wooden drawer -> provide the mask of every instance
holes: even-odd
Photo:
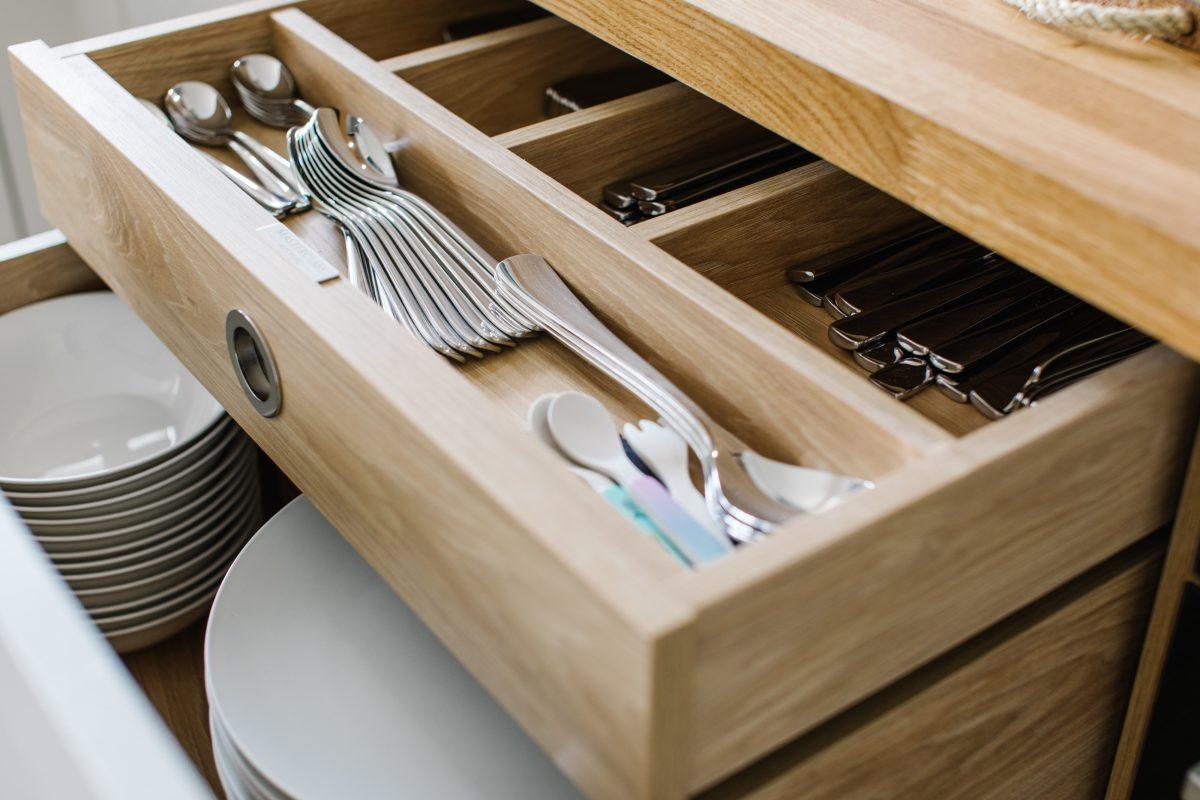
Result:
[[[619,64],[622,56],[550,19],[444,46],[436,43],[443,23],[499,4],[437,0],[310,0],[299,3],[262,2],[57,49],[36,42],[13,48],[14,69],[44,210],[89,265],[123,297],[576,783],[594,797],[675,797],[702,791],[1105,560],[1164,523],[1172,512],[1197,398],[1197,370],[1164,347],[1151,349],[1001,422],[984,424],[971,410],[930,399],[904,406],[872,388],[825,347],[817,318],[793,300],[779,277],[788,259],[825,253],[911,222],[915,212],[822,161],[642,225],[624,228],[592,205],[605,178],[654,164],[665,153],[698,152],[740,135],[748,123],[691,90],[673,84],[545,122],[496,105],[488,76],[513,73],[514,94],[539,86],[568,60]],[[796,518],[767,539],[699,571],[686,571],[636,534],[522,429],[525,408],[541,392],[577,388],[599,395],[626,420],[643,413],[632,399],[546,338],[464,367],[453,367],[388,319],[344,279],[316,285],[258,230],[274,222],[171,132],[152,125],[133,97],[158,97],[172,82],[193,77],[223,85],[230,61],[252,51],[274,51],[290,65],[308,100],[354,110],[400,144],[396,159],[402,182],[438,205],[495,254],[542,253],[613,328],[731,430],[769,455],[870,477],[878,487],[823,515]],[[284,404],[278,417],[260,418],[242,394],[226,355],[224,323],[230,309],[243,309],[263,332],[280,371]],[[314,250],[340,265],[341,240],[323,218],[310,214],[286,222]]]
[[[1152,536],[1133,545],[899,681],[701,794],[708,799],[791,797],[802,791],[815,797],[873,797],[900,787],[913,796],[962,797],[1093,797],[1105,778],[1162,551],[1162,536]],[[178,743],[219,793],[209,742],[201,650],[203,622],[152,648],[124,656],[125,665],[140,686],[134,685],[25,531],[0,502],[0,684],[0,705],[14,712],[0,717],[0,790],[26,797],[128,798],[133,797],[200,797],[206,794],[145,699],[161,714]],[[65,293],[93,289],[100,283],[63,241],[53,233],[0,249],[0,282],[12,307]],[[295,491],[264,463],[267,512],[274,510]]]

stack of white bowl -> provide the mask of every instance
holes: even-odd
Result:
[[[582,797],[553,764],[302,495],[278,513],[251,539],[226,576],[210,614],[205,644],[205,676],[216,765],[229,800],[416,798],[516,800],[540,800]]]
[[[262,521],[255,447],[211,396],[124,303],[108,291],[57,297],[0,316],[0,359],[4,389],[0,393],[0,487],[103,633],[119,651],[133,650],[163,640],[203,615],[238,549]]]

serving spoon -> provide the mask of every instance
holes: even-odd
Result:
[[[164,106],[177,131],[194,143],[212,146],[228,146],[235,152],[268,190],[287,200],[307,206],[294,173],[288,160],[247,134],[232,127],[232,111],[220,93],[211,85],[196,81],[185,81],[176,84],[169,89],[164,98]]]
[[[227,178],[263,207],[277,217],[285,216],[294,205],[268,191],[264,187],[203,150],[194,149]],[[166,127],[174,131],[174,127],[165,113],[154,103],[143,98],[138,98],[143,107],[153,114],[154,118]]]
[[[272,55],[257,53],[243,56],[234,61],[230,69],[230,78],[245,108],[258,120],[272,126],[284,128],[305,122],[317,109],[300,98],[293,75],[284,63]]]

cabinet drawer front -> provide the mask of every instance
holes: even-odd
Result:
[[[440,26],[464,12],[441,0],[310,2],[289,9],[261,3],[54,51],[37,42],[13,48],[15,72],[42,205],[84,260],[119,293],[575,782],[595,797],[675,797],[707,787],[1068,581],[1162,524],[1171,514],[1197,394],[1197,372],[1162,347],[1143,353],[1003,421],[983,425],[959,408],[936,411],[900,404],[871,387],[760,301],[799,236],[812,256],[910,224],[912,211],[821,161],[687,209],[672,223],[623,228],[592,205],[599,175],[649,160],[671,135],[696,153],[739,133],[742,120],[708,116],[711,101],[680,86],[661,87],[559,118],[498,131],[525,118],[488,112],[489,136],[393,72],[419,68],[425,88],[459,107],[479,93],[438,75],[482,75],[491,63],[554,73],[574,49],[590,48],[587,63],[614,64],[587,39],[528,62],[516,56],[563,36],[559,24],[532,23],[454,48],[436,42]],[[796,518],[765,539],[695,573],[679,567],[571,475],[522,428],[526,407],[541,392],[577,389],[597,395],[622,420],[648,415],[636,401],[545,337],[465,367],[453,366],[412,338],[342,278],[315,284],[261,233],[275,222],[169,131],[153,125],[133,96],[156,98],[175,81],[201,76],[223,86],[228,63],[251,50],[273,50],[293,69],[307,100],[359,112],[399,147],[395,161],[403,183],[439,206],[496,256],[540,252],[615,330],[735,433],[770,455],[873,478],[878,487],[821,516]],[[281,376],[282,408],[274,418],[260,417],[242,393],[226,354],[224,318],[238,308],[261,330]],[[312,212],[286,221],[297,237],[340,267],[341,235]],[[766,256],[760,264],[747,244],[770,207],[795,220],[759,238]],[[278,147],[281,133],[238,120]],[[703,263],[696,241],[711,242],[712,263]]]
[[[0,496],[0,708],[0,785],[6,796],[28,798],[78,798],[82,800],[119,800],[169,797],[184,800],[211,800],[212,796],[152,708],[42,552],[32,535]]]

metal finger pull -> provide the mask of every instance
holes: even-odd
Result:
[[[228,351],[235,374],[247,398],[258,412],[265,417],[273,417],[279,413],[283,401],[277,368],[266,342],[259,329],[245,312],[239,309],[229,311],[226,320],[226,334]]]

